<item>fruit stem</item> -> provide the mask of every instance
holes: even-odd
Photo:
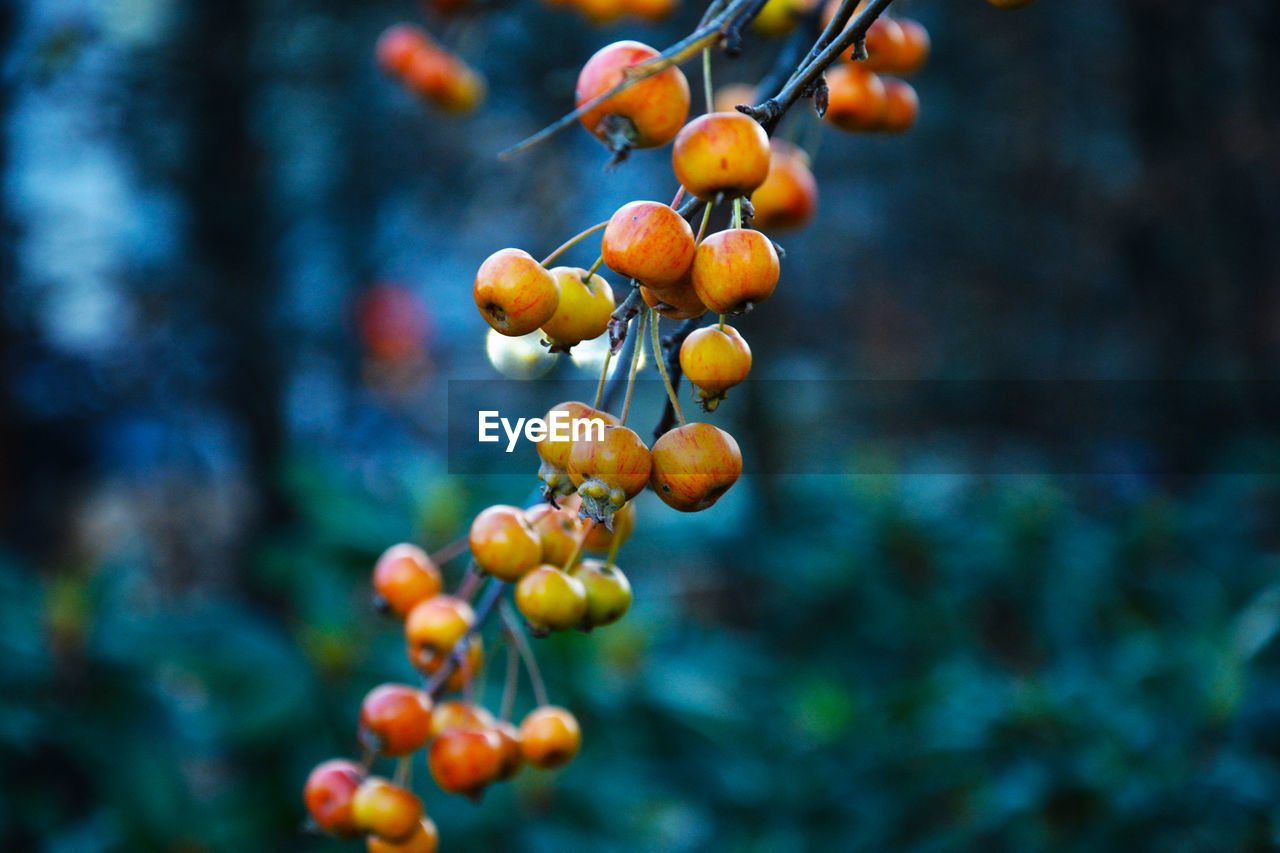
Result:
[[[587,229],[574,236],[560,246],[544,259],[541,262],[541,266],[546,267],[556,258],[573,246],[590,235],[605,228],[608,224],[608,219]]]
[[[468,537],[464,536],[444,546],[435,552],[429,555],[429,559],[434,565],[439,566],[449,562],[468,550],[469,544]]]
[[[545,686],[534,654],[523,629],[513,614],[509,604],[503,601],[500,608],[500,614],[507,636],[516,647],[528,673],[535,697],[535,701],[538,706],[545,706],[549,704]]]
[[[411,780],[412,760],[411,756],[405,756],[398,759],[396,768],[393,779],[394,782],[397,786],[408,789],[411,785]]]
[[[472,598],[483,579],[474,560],[472,560],[469,564],[454,594],[456,597],[468,600]]]
[[[594,519],[589,518],[584,525],[583,532],[579,538],[574,551],[564,566],[562,567],[563,571],[568,572],[580,559],[584,550],[586,541],[595,527],[597,523]]]
[[[632,400],[637,372],[641,354],[644,348],[644,338],[645,326],[649,311],[647,304],[646,304],[638,319],[638,327],[636,331],[636,344],[633,352],[625,397],[620,419],[620,424],[625,426],[627,421]]]
[[[602,402],[605,384],[612,355],[612,350],[607,348],[597,387],[593,408],[599,410]]]
[[[713,86],[711,72],[711,54],[709,47],[702,50],[702,64],[704,88],[704,92],[706,103],[706,112],[710,113],[714,111],[714,99]]]
[[[589,282],[590,278],[596,274],[596,273],[603,264],[604,260],[603,255],[600,255],[589,269],[583,279],[584,283]]]
[[[735,197],[733,204],[733,218],[731,227],[736,229],[742,227],[742,197]]]
[[[655,360],[663,381],[670,402],[680,425],[684,426],[686,421],[678,401],[677,395],[667,370],[661,349],[659,331],[659,318],[655,313],[651,323],[652,345]]]
[[[725,315],[720,313],[719,318],[718,330],[723,333],[725,326]]]
[[[713,205],[711,202],[707,202],[704,208],[704,212],[698,232],[695,240],[695,244],[700,244],[704,237]]]
[[[507,664],[504,685],[499,714],[499,719],[504,722],[510,721],[514,708],[519,676],[519,653],[514,643],[508,640],[507,644]]]
[[[620,537],[615,535],[612,539],[606,560],[606,568],[610,568],[613,567],[617,553],[620,547]]]

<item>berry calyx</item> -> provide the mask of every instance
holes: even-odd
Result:
[[[333,759],[322,763],[312,770],[304,786],[304,803],[309,814],[321,830],[338,837],[352,837],[361,831],[355,820],[352,809],[353,798],[364,777],[363,770],[353,762],[342,759]]]
[[[694,119],[679,132],[674,143],[672,161],[676,177],[689,193],[710,202],[722,193],[725,197],[748,196],[766,179],[769,170],[770,152],[769,139],[762,126],[749,116],[736,111],[709,113]]]
[[[648,480],[651,465],[648,448],[636,433],[627,427],[610,425],[604,428],[602,437],[581,440],[574,443],[570,453],[568,472],[572,482],[577,486],[581,501],[580,514],[611,527],[614,513],[643,489]]]
[[[588,559],[571,569],[570,574],[582,584],[586,591],[587,602],[585,611],[579,626],[585,630],[589,630],[611,624],[621,619],[629,609],[632,601],[632,591],[629,582],[620,569],[598,560]]]
[[[601,524],[594,524],[587,534],[584,543],[584,550],[595,553],[608,553],[616,544],[619,548],[630,538],[635,529],[636,511],[634,502],[628,502],[614,513],[612,520],[613,526],[612,530]],[[577,515],[581,506],[581,498],[575,493],[566,498],[561,505],[565,510]]]
[[[355,824],[361,831],[392,842],[401,842],[410,838],[420,823],[423,813],[422,803],[416,795],[384,778],[378,777],[368,777],[357,789],[352,799],[352,813]]]
[[[431,734],[432,702],[430,696],[422,690],[403,684],[382,684],[368,693],[362,703],[359,716],[359,741],[367,748],[381,755],[398,757],[410,754],[424,745]]]
[[[491,327],[505,336],[520,336],[538,329],[554,316],[559,300],[559,289],[555,279],[541,264],[525,251],[513,248],[496,251],[484,261],[477,272],[473,288],[475,303]]]
[[[504,581],[514,582],[541,562],[542,544],[538,534],[530,527],[523,510],[514,506],[496,505],[483,510],[472,523],[469,534],[469,545],[477,566],[485,572]]]
[[[817,208],[818,188],[810,167],[810,161],[806,151],[782,139],[773,139],[769,174],[763,184],[752,193],[750,199],[754,212],[753,227],[764,230],[798,228],[808,223],[814,216]]]
[[[583,583],[555,566],[543,565],[528,574],[517,583],[515,591],[515,600],[517,607],[532,627],[538,631],[566,630],[579,626],[587,609],[587,593]]]
[[[428,767],[439,788],[447,792],[478,796],[488,784],[495,780],[502,765],[503,749],[500,737],[492,728],[459,728],[444,732],[433,740],[428,755]]]
[[[682,371],[694,387],[696,396],[701,402],[704,410],[711,411],[725,398],[727,390],[742,382],[750,372],[752,357],[750,348],[737,330],[728,324],[721,327],[713,325],[694,330],[684,341],[679,352],[679,361]]]
[[[539,768],[550,769],[564,765],[575,757],[581,745],[581,730],[575,717],[567,710],[561,707],[548,705],[533,709],[523,720],[519,728],[521,748],[527,762]]]
[[[372,583],[375,594],[375,605],[381,610],[386,610],[404,618],[415,605],[439,593],[442,587],[442,578],[439,570],[424,550],[414,544],[402,543],[388,548],[378,559],[373,570]]]
[[[366,844],[368,853],[437,853],[439,842],[438,830],[434,822],[428,816],[423,816],[419,822],[418,826],[406,839],[399,842],[392,842],[373,836],[367,837]]]
[[[598,418],[609,424],[618,424],[618,419],[614,416],[577,401],[566,401],[551,408],[544,418],[550,428],[554,420],[565,419],[570,425],[567,437],[555,437],[555,432],[549,429],[548,434],[539,439],[536,446],[541,461],[538,476],[544,483],[544,497],[551,501],[557,496],[571,494],[576,488],[568,474],[569,457],[574,442],[572,424]]]
[[[676,135],[687,118],[690,102],[689,85],[682,71],[674,66],[639,82],[603,101],[580,116],[581,125],[616,152],[624,152],[630,148],[649,148],[664,145]],[[653,48],[637,41],[623,40],[603,47],[591,57],[580,72],[575,91],[575,105],[579,107],[610,90],[623,81],[627,69],[660,54]]]
[[[602,276],[595,274],[588,277],[585,269],[571,267],[555,267],[549,271],[557,283],[560,295],[555,314],[542,327],[542,331],[550,346],[551,352],[569,352],[571,347],[583,341],[597,338],[606,331],[615,305],[612,289]]]
[[[548,504],[541,504],[525,512],[531,527],[539,537],[542,545],[541,563],[564,567],[573,557],[581,540],[583,524],[577,512],[563,507],[558,508]]]
[[[661,291],[679,283],[688,274],[695,250],[695,238],[689,223],[668,205],[653,201],[634,201],[620,207],[610,219],[602,238],[602,253],[606,266],[625,278],[635,279],[652,289]]]
[[[691,423],[665,433],[654,443],[651,485],[654,492],[668,505],[682,512],[695,512],[710,508],[738,479],[742,470],[742,457],[737,443],[730,434],[710,424]]]
[[[743,228],[732,228],[707,236],[697,248],[692,271],[693,285],[699,298],[710,310],[722,314],[744,313],[772,295],[780,275],[779,259],[771,241],[762,232]]]

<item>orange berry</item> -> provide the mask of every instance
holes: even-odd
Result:
[[[648,21],[657,21],[668,17],[677,5],[677,0],[623,0],[623,4],[627,13]]]
[[[498,771],[495,777],[497,781],[504,781],[513,777],[521,768],[524,762],[523,754],[521,750],[519,733],[515,726],[506,720],[496,722],[491,729],[499,737],[501,748],[501,758]]]
[[[618,424],[617,417],[577,401],[566,401],[551,408],[544,419],[548,426],[548,433],[539,439],[536,446],[541,460],[538,476],[545,483],[544,494],[549,499],[557,495],[570,494],[575,488],[567,472],[570,452],[573,444],[573,423],[580,423],[587,427],[586,421],[598,418],[609,424]],[[564,430],[554,424],[567,423],[567,437]]]
[[[583,524],[576,511],[555,507],[549,504],[539,504],[526,512],[526,517],[531,527],[539,537],[542,545],[541,562],[564,567],[573,556],[582,537]]]
[[[406,617],[405,632],[408,643],[417,649],[439,654],[448,654],[475,622],[475,615],[470,605],[464,600],[448,595],[441,594],[428,599],[415,606]]]
[[[808,155],[800,148],[783,140],[771,140],[772,152],[769,174],[765,181],[750,197],[754,212],[753,227],[766,230],[794,228],[807,224],[814,216],[817,207],[818,187],[810,168]]]
[[[357,789],[352,799],[352,813],[356,826],[362,831],[392,842],[400,842],[410,839],[419,824],[423,815],[422,802],[413,793],[381,777],[368,777]]]
[[[313,769],[304,786],[304,802],[310,816],[323,831],[339,837],[350,837],[360,833],[352,812],[353,798],[363,779],[363,771],[353,762],[341,759],[334,759],[322,763]]]
[[[428,755],[428,765],[432,776],[441,789],[447,792],[476,796],[490,783],[496,779],[503,763],[503,748],[501,738],[492,728],[458,728],[443,732],[432,742]]]
[[[615,305],[612,289],[602,276],[593,273],[588,279],[586,270],[572,267],[555,267],[549,271],[558,283],[560,296],[556,312],[542,328],[543,335],[552,345],[552,351],[567,351],[575,344],[601,336],[606,331]]]
[[[606,24],[620,18],[626,11],[626,0],[572,0],[571,4],[589,21],[597,25]]]
[[[883,129],[890,132],[904,132],[910,129],[917,121],[919,109],[919,101],[915,89],[907,82],[894,78],[886,78],[884,82],[886,99],[886,109],[882,124]]]
[[[643,489],[649,478],[650,464],[648,448],[636,433],[627,427],[610,425],[605,427],[603,438],[575,441],[570,454],[568,473],[581,498],[581,513],[587,517],[610,525],[614,513]]]
[[[384,756],[402,756],[410,754],[424,745],[430,736],[432,709],[432,701],[427,693],[411,686],[399,684],[383,684],[370,691],[362,702],[359,718],[359,739],[364,746]]]
[[[679,353],[679,363],[684,374],[692,383],[705,411],[713,410],[726,395],[726,391],[743,381],[749,373],[752,362],[751,349],[737,330],[727,324],[721,329],[716,324],[695,330],[684,340]]]
[[[557,706],[542,706],[531,711],[524,719],[519,728],[521,748],[527,762],[535,766],[546,769],[558,767],[568,763],[578,752],[581,742],[581,732],[577,720],[568,710]]]
[[[687,118],[690,102],[690,93],[687,80],[679,68],[673,66],[618,93],[582,114],[579,120],[589,132],[608,143],[616,150],[627,147],[648,148],[664,145],[674,137]],[[610,90],[622,81],[626,69],[657,56],[659,52],[650,46],[634,41],[619,41],[600,49],[587,62],[580,73],[576,86],[575,103],[578,107]]]
[[[906,35],[898,20],[881,14],[868,28],[865,38],[867,57],[864,67],[873,71],[893,71],[906,47]],[[847,60],[852,60],[850,53],[846,52],[843,56]]]
[[[473,289],[475,303],[490,326],[503,335],[520,336],[538,329],[554,315],[559,299],[559,288],[553,276],[525,251],[508,247],[494,253],[483,262],[477,273]]]
[[[599,560],[589,559],[582,562],[570,570],[570,575],[582,583],[586,591],[586,608],[579,626],[588,630],[614,623],[623,617],[632,603],[632,591],[627,577],[615,566],[608,566]]]
[[[742,472],[742,459],[737,443],[730,434],[712,425],[703,423],[690,423],[666,433],[655,442],[653,451],[654,461],[651,482],[652,489],[667,505],[684,512],[695,512],[709,508],[736,482]]]
[[[445,688],[451,691],[458,691],[464,689],[468,681],[478,678],[484,663],[484,649],[482,637],[473,634],[466,641],[466,650],[461,663],[455,664],[445,681]],[[406,651],[410,662],[418,671],[427,676],[432,676],[450,660],[453,649],[448,652],[437,652],[427,647],[417,646],[409,642]]]
[[[919,22],[910,18],[898,18],[904,34],[904,40],[901,51],[894,64],[893,70],[900,74],[910,74],[916,72],[925,64],[931,51],[931,40],[927,29]]]
[[[673,286],[658,292],[644,286],[640,288],[641,296],[648,305],[662,315],[672,319],[690,319],[702,316],[707,310],[698,297],[696,291],[693,287],[691,274],[687,274],[680,282]]]
[[[768,298],[773,293],[780,275],[779,259],[771,241],[762,233],[752,229],[739,228],[724,230],[708,236],[698,247],[693,265],[692,280],[699,299],[712,311],[722,314],[744,313]]]
[[[400,842],[390,842],[374,836],[369,836],[366,841],[367,853],[437,853],[439,841],[438,830],[434,822],[428,817],[424,816],[420,821],[418,826],[408,838]]]
[[[378,65],[384,72],[397,76],[404,74],[417,53],[431,46],[432,41],[426,32],[420,28],[406,23],[401,23],[392,26],[385,30],[378,39],[375,49],[375,58]]]
[[[655,290],[661,290],[678,284],[688,272],[695,250],[694,234],[687,221],[668,205],[652,201],[633,201],[619,208],[610,219],[602,238],[602,254],[606,265],[621,276],[635,279]]]
[[[494,727],[495,721],[491,714],[483,707],[459,700],[448,700],[438,704],[434,709],[431,727],[431,737],[437,737],[447,732],[459,729],[486,729]]]
[[[770,156],[769,139],[762,126],[749,116],[735,111],[709,113],[694,119],[679,132],[673,148],[672,161],[676,177],[687,191],[701,199],[711,201],[722,192],[726,197],[747,196],[766,179],[768,173]]]
[[[416,604],[439,593],[442,587],[442,579],[439,569],[434,565],[425,551],[413,544],[401,543],[386,550],[378,559],[374,567],[372,582],[375,594],[375,602],[380,609],[387,609],[403,618]]]
[[[516,585],[515,600],[517,607],[533,627],[540,630],[567,630],[579,625],[586,611],[587,597],[585,588],[581,582],[554,565],[542,565],[522,578]]]
[[[824,118],[841,129],[852,131],[872,130],[881,126],[887,105],[884,83],[879,76],[861,67],[850,65],[843,65],[827,71],[826,78],[829,93],[828,106]]]
[[[528,524],[523,510],[513,506],[497,505],[483,510],[475,519],[470,528],[469,541],[472,554],[479,568],[494,577],[510,582],[517,580],[541,562],[542,546],[539,537]]]
[[[453,66],[453,73],[446,78],[445,84],[433,100],[444,110],[454,113],[466,113],[476,108],[484,99],[487,93],[487,83],[483,75],[461,62],[455,59]]]

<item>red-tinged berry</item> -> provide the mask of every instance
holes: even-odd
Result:
[[[425,816],[420,820],[419,825],[407,839],[400,842],[390,842],[374,836],[369,836],[366,841],[367,853],[437,853],[439,842],[439,836],[437,827],[431,818]]]
[[[587,270],[570,267],[555,267],[549,271],[557,282],[560,293],[559,303],[554,315],[541,329],[554,352],[568,352],[575,344],[598,337],[606,332],[615,304],[612,289],[600,275],[587,276]]]
[[[475,303],[491,327],[503,335],[520,336],[534,331],[551,319],[558,305],[559,289],[555,279],[539,262],[522,249],[507,248],[490,255],[482,264],[477,273],[473,289]]]
[[[812,220],[817,210],[818,187],[811,170],[809,156],[799,147],[780,139],[771,140],[772,152],[769,174],[764,183],[754,191],[750,199],[754,212],[753,227],[764,230],[780,230],[800,227]]]
[[[581,499],[580,514],[611,527],[614,513],[643,489],[648,480],[651,463],[647,446],[633,430],[622,426],[605,426],[603,436],[575,442],[571,450],[568,471]]]
[[[571,511],[565,507],[558,508],[548,504],[541,504],[525,512],[531,527],[539,537],[542,545],[541,563],[564,567],[578,550],[578,544],[582,537],[583,523],[576,511]]]
[[[354,796],[364,778],[364,774],[360,767],[353,762],[341,759],[335,759],[324,762],[313,769],[304,786],[304,802],[309,814],[321,830],[338,837],[353,837],[361,831],[353,817],[352,805]]]
[[[514,506],[496,505],[483,510],[473,521],[469,534],[471,552],[477,566],[487,573],[504,581],[514,582],[541,562],[542,545],[539,537],[528,524],[523,510]]]
[[[372,584],[374,589],[376,605],[404,618],[415,605],[438,594],[442,587],[441,573],[424,550],[413,544],[403,543],[390,547],[378,558],[373,571]]]
[[[519,727],[521,748],[527,762],[536,767],[547,769],[563,766],[575,757],[581,745],[581,731],[576,718],[566,709],[556,706],[542,706],[531,711],[524,719]]]
[[[653,450],[653,465],[651,485],[655,493],[668,505],[683,512],[695,512],[709,508],[738,480],[742,470],[742,457],[737,443],[730,434],[710,424],[691,423],[665,433],[656,441]]]
[[[602,237],[602,253],[606,266],[625,278],[634,279],[653,289],[660,291],[678,284],[688,274],[695,250],[694,234],[688,222],[668,205],[652,201],[633,201],[619,208],[610,219]]]
[[[742,382],[750,372],[752,357],[750,348],[737,330],[728,325],[721,327],[714,325],[695,330],[685,339],[678,354],[682,371],[694,387],[696,395],[705,410],[713,410],[726,395],[727,390]]]
[[[676,177],[687,191],[701,199],[711,201],[721,194],[728,198],[750,195],[767,177],[770,159],[769,139],[762,126],[749,116],[736,111],[709,113],[694,119],[679,132],[673,147],[672,162]]]
[[[693,285],[700,300],[712,311],[722,314],[736,314],[748,311],[772,295],[780,275],[779,259],[771,241],[762,232],[743,228],[732,228],[710,235],[697,247],[692,274]]]
[[[362,702],[359,718],[359,739],[364,746],[381,755],[397,757],[410,754],[424,745],[430,736],[432,708],[432,700],[425,691],[403,684],[383,684],[370,691]]]
[[[402,842],[410,838],[419,825],[423,814],[422,803],[416,795],[404,788],[380,777],[368,777],[357,789],[352,799],[352,813],[355,824],[361,831],[391,842]]]
[[[544,419],[548,428],[547,434],[538,438],[537,449],[541,462],[538,475],[545,485],[544,495],[549,500],[561,495],[571,494],[576,489],[568,474],[569,455],[574,442],[575,430],[578,438],[587,437],[588,432],[594,435],[595,429],[590,422],[597,419],[607,424],[618,424],[618,419],[612,415],[577,401],[566,401],[550,408]]]
[[[500,736],[491,728],[459,728],[444,732],[433,740],[428,755],[428,767],[438,786],[446,792],[477,796],[497,777],[503,763],[503,748]]]
[[[690,102],[690,93],[687,80],[679,68],[672,66],[627,88],[584,112],[580,117],[581,125],[616,151],[624,151],[628,148],[649,148],[664,145],[676,135],[687,118]],[[660,54],[654,48],[636,41],[619,41],[602,48],[591,57],[581,71],[576,86],[575,102],[578,107],[606,93],[622,82],[628,68],[652,59]]]

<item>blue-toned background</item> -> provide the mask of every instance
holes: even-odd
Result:
[[[753,472],[710,512],[686,518],[643,496],[639,531],[619,556],[636,589],[636,608],[619,626],[538,643],[553,698],[578,712],[586,732],[582,757],[556,775],[528,771],[475,806],[419,785],[449,851],[1266,850],[1280,843],[1280,451],[1275,428],[1280,340],[1280,7],[1268,0],[1049,0],[1006,14],[979,0],[901,2],[931,29],[934,57],[915,82],[923,103],[920,127],[902,138],[821,134],[819,222],[780,240],[788,251],[777,296],[736,324],[753,346],[757,382],[732,393],[715,420],[736,433]],[[498,379],[469,287],[480,260],[507,244],[540,255],[633,198],[669,199],[675,188],[666,151],[639,152],[620,168],[578,127],[507,163],[494,155],[569,109],[576,69],[602,43],[629,36],[665,46],[689,31],[701,10],[688,6],[659,27],[628,21],[602,28],[529,0],[488,4],[461,24],[431,20],[416,4],[293,0],[21,0],[0,4],[0,843],[5,852],[359,850],[300,834],[302,780],[320,759],[354,753],[358,699],[379,680],[410,678],[398,628],[368,608],[368,572],[378,551],[402,539],[443,546],[487,503],[524,501],[534,477],[450,474],[448,380]],[[1193,424],[1215,444],[1184,441],[1184,419],[1149,411],[1135,440],[1098,442],[1081,473],[1034,439],[1008,442],[1006,427],[1028,413],[1003,380],[1087,382],[1177,380],[1253,388],[1216,430],[1212,393]],[[372,44],[387,24],[421,21],[489,77],[490,99],[473,117],[449,118],[417,102],[373,67]],[[859,416],[856,380],[922,380],[975,390],[978,422],[919,441],[891,441]],[[755,40],[739,61],[716,60],[720,82],[761,77],[775,48]],[[783,129],[814,146],[816,127],[801,119]],[[593,371],[560,364],[556,379],[591,379]]]

